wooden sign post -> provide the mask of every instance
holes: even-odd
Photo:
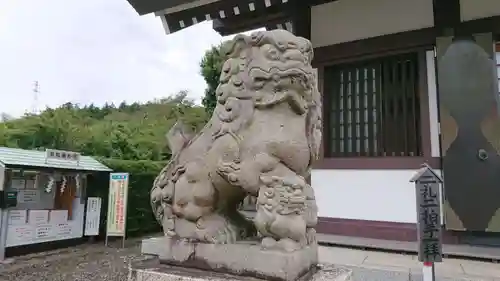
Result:
[[[417,226],[418,252],[419,261],[423,262],[423,281],[435,281],[435,268],[434,263],[442,261],[442,238],[441,215],[441,200],[439,187],[442,182],[441,177],[436,174],[427,164],[423,164],[410,181],[415,183],[416,193]]]
[[[129,173],[110,173],[110,183],[108,199],[107,225],[106,230],[105,245],[108,246],[108,238],[111,236],[122,237],[122,248],[125,248],[126,230],[127,209],[128,197],[128,193]]]

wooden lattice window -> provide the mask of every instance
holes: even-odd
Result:
[[[324,78],[325,82],[326,108],[327,117],[325,134],[326,140],[325,151],[326,157],[422,156],[422,145],[420,123],[419,75],[418,53],[412,53],[347,64],[336,65],[325,68]]]

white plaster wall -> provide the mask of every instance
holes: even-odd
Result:
[[[436,73],[436,69],[434,51],[426,51],[426,62],[427,74],[428,88],[429,110],[429,118],[430,122],[429,126],[430,130],[431,154],[432,157],[441,157],[440,140],[440,125],[438,121],[439,119],[438,98],[437,94]]]
[[[500,15],[500,0],[460,0],[461,20],[464,21],[490,17]]]
[[[349,170],[345,169],[327,170],[316,169],[312,171],[312,175],[311,182],[314,189],[318,207],[318,216],[323,217],[364,220],[382,221],[404,223],[416,223],[416,197],[414,184],[409,182],[409,180],[417,170]],[[441,170],[437,170],[438,173],[441,174]]]
[[[311,40],[314,47],[319,47],[384,35],[430,27],[434,26],[433,7],[432,0],[339,0],[330,3],[314,6],[311,8]]]

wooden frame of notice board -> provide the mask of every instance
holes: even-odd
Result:
[[[87,173],[85,171],[29,166],[13,165],[4,169],[2,189],[16,193],[15,204],[11,204],[2,210],[0,245],[0,261],[5,259],[6,248],[10,248],[12,253],[28,253],[39,248],[41,244],[52,243],[53,247],[58,247],[60,241],[82,238],[84,234],[85,193]]]
[[[6,249],[9,255],[27,254],[42,249],[50,249],[62,247],[72,244],[86,235],[91,236],[96,233],[95,229],[86,230],[86,213],[88,176],[103,172],[107,174],[112,170],[90,156],[83,156],[77,152],[49,149],[27,150],[2,147],[0,155],[0,192],[2,196],[0,202],[0,263],[5,260]]]

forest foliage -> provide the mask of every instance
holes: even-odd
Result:
[[[222,46],[224,43],[220,44],[222,45],[217,46],[213,46],[211,49],[207,50],[200,64],[201,70],[201,74],[204,78],[207,85],[202,103],[206,110],[207,114],[211,115],[216,105],[216,90],[219,83],[219,79],[225,58],[221,51]]]
[[[136,103],[128,104],[124,102],[118,105],[106,104],[101,107],[90,105],[80,106],[76,104],[68,103],[56,108],[48,108],[38,115],[29,114],[21,118],[0,122],[0,146],[12,147],[26,149],[43,149],[47,148],[76,151],[86,155],[129,160],[144,160],[161,161],[169,159],[170,151],[166,144],[165,134],[172,125],[179,119],[196,130],[203,126],[207,119],[207,115],[203,107],[196,105],[186,97],[188,93],[184,91],[173,96],[148,102],[142,104]]]

